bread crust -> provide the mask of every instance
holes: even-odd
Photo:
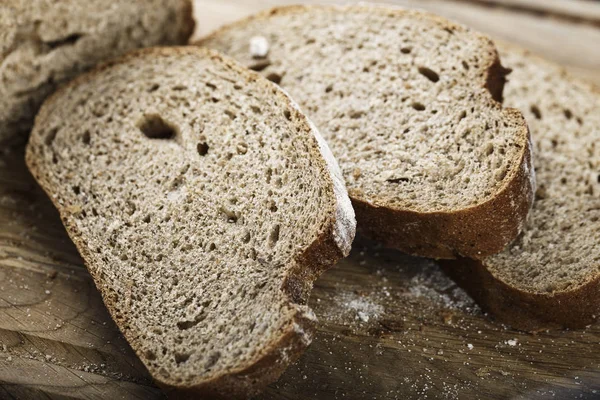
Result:
[[[485,202],[463,209],[450,212],[432,212],[428,213],[392,208],[368,203],[350,194],[356,212],[359,231],[381,242],[387,246],[397,248],[409,254],[441,259],[452,259],[465,255],[478,259],[500,252],[520,231],[533,202],[534,190],[531,144],[528,129],[519,165],[512,179],[499,191]],[[506,109],[517,117],[523,118],[516,110]]]
[[[2,106],[6,108],[6,113],[0,117],[0,143],[7,145],[24,144],[33,125],[34,117],[44,99],[59,86],[67,82],[82,70],[89,70],[97,62],[122,55],[124,51],[115,46],[111,51],[104,50],[98,51],[103,47],[95,43],[94,51],[95,57],[90,58],[72,54],[60,58],[61,67],[50,75],[40,78],[36,76],[35,80],[39,80],[36,85],[19,91],[7,90],[0,86],[0,90],[5,98]],[[35,35],[31,38],[23,38],[22,31],[30,29],[37,23],[44,23],[56,27],[61,25],[52,19],[52,14],[57,12],[54,8],[68,2],[61,0],[49,2],[42,8],[49,18],[35,22],[29,12],[45,2],[25,0],[5,0],[0,7],[0,31],[0,64],[4,63],[14,50],[19,50],[19,46],[27,46],[30,41],[40,45],[41,39]],[[152,32],[169,33],[169,40],[165,37],[160,40],[153,40],[145,45],[185,44],[195,29],[192,0],[169,0],[169,5],[164,4],[163,16],[176,17],[167,30],[159,31],[158,27],[154,27]],[[127,37],[125,30],[132,27],[112,17],[104,17],[104,24],[119,26],[108,31],[98,26],[89,26],[90,32],[81,36],[93,36],[97,42],[108,43],[110,38],[107,33],[121,33],[121,37]],[[144,1],[131,2],[134,12],[143,16],[149,10],[150,4]],[[40,64],[32,64],[39,70],[58,63],[54,58],[44,56],[44,61]],[[18,62],[24,72],[32,68],[31,59],[19,57]],[[70,10],[66,15],[71,19],[79,20],[80,13]],[[141,44],[129,39],[130,47],[141,47]],[[15,78],[8,77],[7,86]],[[45,53],[41,53],[33,58],[40,58]],[[88,15],[97,15],[90,12],[82,11]]]
[[[479,259],[499,252],[515,238],[521,230],[532,206],[535,190],[535,180],[531,154],[531,141],[527,125],[520,111],[508,108],[504,110],[506,118],[516,120],[521,128],[519,133],[521,150],[517,158],[512,162],[513,167],[503,186],[477,204],[460,209],[431,212],[424,212],[399,207],[377,198],[368,201],[359,190],[350,190],[349,194],[354,207],[360,232],[389,246],[410,254],[438,259],[452,259],[463,256]],[[275,15],[300,13],[316,9],[326,11],[351,12],[380,12],[392,15],[410,15],[416,18],[429,18],[449,30],[464,30],[469,29],[438,16],[424,12],[383,5],[359,5],[345,6],[317,5],[299,5],[279,7],[264,11],[220,28],[192,44],[204,46],[224,32],[245,25],[251,21],[265,19]],[[503,67],[493,42],[487,37],[476,32],[471,33],[481,40],[489,56],[482,67],[486,81],[481,85],[489,91],[491,107],[501,108],[503,87],[509,70]]]
[[[315,279],[338,260],[348,255],[354,237],[356,224],[349,200],[344,201],[345,191],[335,190],[336,176],[340,175],[335,166],[328,163],[318,142],[318,133],[289,97],[275,85],[254,72],[240,66],[232,60],[212,50],[193,47],[170,47],[141,49],[105,63],[78,77],[57,91],[46,100],[36,118],[35,126],[43,125],[51,104],[59,99],[68,88],[89,80],[115,65],[125,63],[132,58],[162,54],[172,55],[190,53],[199,53],[228,65],[247,79],[268,86],[295,115],[294,119],[298,125],[313,133],[315,141],[310,151],[324,161],[317,166],[322,170],[323,179],[329,179],[332,187],[332,209],[328,211],[332,217],[315,241],[296,257],[280,289],[289,296],[289,322],[281,328],[281,333],[270,345],[248,362],[246,366],[191,385],[178,384],[153,376],[155,381],[170,398],[220,398],[227,399],[248,398],[257,394],[281,375],[288,365],[297,360],[310,343],[314,335],[316,319],[306,304]],[[117,310],[110,287],[101,280],[100,276],[91,265],[91,252],[76,225],[71,220],[69,211],[54,194],[53,188],[44,175],[32,148],[43,139],[34,134],[30,138],[25,157],[28,168],[38,183],[50,198],[58,212],[69,236],[74,243],[95,283],[111,316],[140,359],[144,361],[136,335],[128,327],[127,321]],[[346,228],[340,230],[340,224]]]
[[[551,292],[529,292],[510,285],[494,275],[487,260],[458,259],[441,262],[442,268],[452,278],[476,300],[483,309],[499,321],[519,330],[534,332],[550,329],[577,328],[582,328],[597,321],[598,312],[600,308],[600,274],[590,277],[575,288]],[[504,49],[522,54],[539,63],[557,67],[556,65],[545,60],[516,45],[504,42],[498,42]],[[600,88],[591,83],[582,81],[569,75],[564,69],[560,68],[560,77],[584,86],[592,92],[600,96]]]
[[[454,280],[471,295],[484,310],[492,315],[499,321],[519,330],[530,332],[537,332],[549,329],[576,328],[582,328],[596,321],[596,315],[600,307],[600,274],[576,289],[551,293],[528,292],[509,285],[493,275],[483,261],[465,259],[457,260],[446,260],[441,263],[444,272]]]

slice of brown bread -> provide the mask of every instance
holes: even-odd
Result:
[[[464,27],[426,13],[381,6],[354,5],[350,6],[299,6],[273,9],[222,28],[197,43],[226,53],[279,84],[288,91],[319,128],[340,163],[357,216],[359,230],[391,246],[412,254],[438,258],[454,258],[459,254],[479,258],[501,251],[519,232],[533,200],[533,175],[527,126],[522,115],[514,109],[503,109],[499,103],[505,75],[494,46],[489,39]]]
[[[559,67],[510,45],[500,44],[501,56],[506,65],[513,69],[505,89],[505,103],[522,109],[529,122],[535,146],[535,167],[538,180],[535,203],[524,231],[514,243],[501,253],[478,262],[463,260],[454,262],[445,269],[488,311],[502,321],[522,330],[536,330],[560,327],[582,327],[595,321],[600,311],[600,90],[587,83],[570,77]]]
[[[29,169],[57,207],[68,232],[83,257],[113,318],[157,382],[168,390],[179,390],[175,396],[248,397],[276,379],[312,340],[315,317],[306,304],[313,281],[324,270],[349,252],[355,229],[354,213],[335,160],[311,123],[276,85],[214,52],[193,47],[144,49],[85,74],[48,99],[39,112],[25,155]]]
[[[0,143],[24,142],[31,128],[36,113],[43,100],[60,85],[99,62],[122,54],[133,49],[161,44],[184,44],[194,29],[191,0],[2,0],[0,7]]]

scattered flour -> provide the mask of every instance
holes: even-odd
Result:
[[[347,303],[347,307],[351,309],[356,311],[356,319],[359,319],[364,322],[368,322],[372,318],[378,318],[384,311],[382,306],[371,301],[371,299],[358,297],[352,300]]]
[[[443,273],[439,267],[432,262],[424,266],[423,270],[411,278],[407,285],[408,289],[407,296],[417,298],[426,298],[446,308],[470,311],[479,308],[466,292],[460,288],[449,278]]]
[[[379,319],[383,315],[385,311],[384,307],[377,302],[378,294],[374,293],[369,295],[359,294],[352,292],[343,292],[337,294],[328,305],[326,310],[326,314],[321,317],[331,321],[339,322],[347,324],[351,321],[355,321],[359,323],[365,323],[372,322]]]

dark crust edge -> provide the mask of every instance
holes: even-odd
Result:
[[[582,328],[595,322],[600,308],[600,275],[573,290],[559,291],[552,293],[528,292],[509,285],[495,277],[482,261],[467,259],[440,261],[443,270],[481,306],[483,310],[489,313],[497,320],[516,329],[529,332],[537,332],[549,329]]]
[[[504,111],[505,118],[520,118],[522,152],[515,161],[511,174],[500,189],[478,204],[460,209],[435,212],[423,212],[391,206],[387,204],[379,205],[377,199],[372,203],[365,201],[360,193],[350,190],[349,194],[356,213],[357,225],[360,232],[389,246],[413,255],[439,259],[453,259],[462,256],[480,259],[499,252],[517,237],[533,204],[534,187],[533,182],[534,171],[531,158],[531,141],[527,124],[520,111],[506,107]],[[468,32],[478,38],[488,48],[481,51],[489,56],[487,64],[481,67],[485,71],[485,81],[482,86],[488,90],[491,96],[490,102],[492,107],[501,108],[502,93],[507,74],[511,71],[502,66],[498,53],[491,39],[465,26],[424,11],[379,4],[371,5],[357,5],[344,6],[326,5],[293,5],[272,8],[223,26],[191,44],[199,46],[206,46],[223,32],[240,27],[254,20],[266,19],[272,16],[304,12],[315,9],[327,11],[374,11],[396,15],[410,15],[431,20],[453,30]]]
[[[530,332],[536,332],[551,329],[582,328],[597,321],[600,310],[600,273],[595,274],[576,288],[549,293],[539,292],[529,292],[510,285],[494,275],[485,260],[458,259],[440,262],[444,272],[452,278],[478,302],[480,306],[497,320],[519,330]],[[559,78],[568,80],[574,84],[584,86],[586,90],[600,96],[600,87],[590,82],[572,76],[563,68],[515,44],[496,40],[500,47],[507,51],[514,52],[533,61],[554,68]]]
[[[182,3],[180,19],[181,17],[181,25],[179,31],[178,39],[178,43],[183,44],[187,42],[190,38],[194,32],[196,25],[195,21],[193,17],[193,5],[192,0],[181,0]]]
[[[292,261],[293,265],[283,281],[282,291],[289,296],[290,320],[282,329],[281,335],[247,366],[188,386],[162,381],[158,376],[153,376],[154,382],[171,398],[197,398],[201,396],[218,399],[249,398],[259,393],[269,384],[277,380],[287,367],[299,358],[310,343],[316,329],[316,323],[308,308],[301,306],[307,302],[313,282],[322,272],[331,267],[338,260],[346,256],[334,240],[336,209],[340,205],[335,197],[334,183],[326,162],[319,149],[316,137],[313,136],[312,152],[318,155],[322,162],[320,166],[324,178],[330,181],[332,204],[332,217],[315,241]],[[241,66],[231,59],[213,50],[189,46],[181,47],[154,47],[139,49],[118,58],[100,64],[88,72],[77,77],[62,87],[46,99],[35,119],[35,126],[43,124],[50,104],[58,100],[71,87],[87,81],[115,65],[126,63],[130,59],[150,55],[194,53],[218,60],[237,71],[249,81],[257,81],[268,86],[271,91],[283,100],[285,105],[296,118],[297,125],[309,132],[313,131],[306,117],[292,105],[292,100],[274,84],[256,73]],[[75,245],[94,281],[112,318],[140,359],[145,364],[137,339],[133,332],[122,328],[127,326],[127,322],[120,314],[111,300],[112,291],[100,278],[99,274],[90,268],[93,258],[80,232],[69,217],[69,213],[52,194],[52,187],[45,179],[32,148],[41,138],[31,135],[26,148],[25,161],[30,172],[58,211],[62,222],[69,236]]]
[[[372,205],[360,200],[352,199],[356,212],[359,231],[387,246],[399,249],[409,254],[441,259],[452,259],[462,256],[480,259],[499,252],[519,234],[533,202],[534,192],[530,174],[533,170],[530,144],[528,140],[519,163],[519,167],[513,179],[490,200],[481,204],[450,213],[444,212],[421,213],[409,210],[400,210]]]

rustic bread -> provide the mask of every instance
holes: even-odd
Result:
[[[0,143],[23,141],[31,128],[36,113],[44,98],[61,84],[97,63],[137,48],[161,44],[181,44],[186,42],[194,28],[190,0],[6,0],[0,6]]]
[[[453,258],[458,254],[479,258],[501,251],[519,232],[533,200],[533,175],[527,126],[522,116],[517,110],[503,108],[499,105],[505,74],[494,46],[489,39],[464,27],[425,13],[381,6],[355,5],[351,6],[298,6],[273,9],[220,29],[197,43],[227,53],[285,88],[315,123],[330,145],[341,166],[357,216],[359,230],[389,245],[412,254],[438,258]]]
[[[530,124],[535,146],[535,167],[538,179],[535,203],[524,231],[515,242],[504,251],[480,262],[461,260],[446,268],[448,273],[464,286],[483,307],[502,321],[520,329],[531,330],[559,327],[580,327],[592,323],[599,314],[600,306],[600,91],[591,85],[568,76],[561,68],[510,45],[502,44],[500,48],[503,62],[513,69],[505,90],[505,102],[522,110]]]
[[[184,394],[225,398],[250,396],[277,378],[311,341],[315,318],[306,303],[314,278],[349,252],[355,228],[353,211],[335,160],[311,123],[276,85],[213,52],[193,47],[144,49],[86,74],[47,99],[38,115],[25,155],[29,169],[57,207],[68,232],[83,257],[114,320],[157,382],[168,390],[179,390],[177,398]]]

